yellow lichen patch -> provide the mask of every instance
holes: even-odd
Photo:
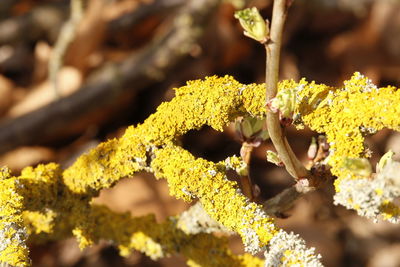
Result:
[[[243,108],[251,115],[255,117],[265,117],[266,109],[266,98],[265,93],[266,89],[265,84],[251,84],[247,85],[242,85],[241,92],[242,90],[243,97],[242,102],[243,100]]]
[[[342,162],[345,158],[357,158],[362,157],[365,151],[364,144],[364,134],[377,131],[385,128],[389,128],[395,130],[400,130],[400,95],[400,91],[393,87],[379,88],[375,87],[367,78],[356,72],[349,81],[346,81],[343,88],[335,89],[325,86],[317,86],[312,83],[304,85],[304,89],[300,91],[301,97],[301,101],[299,105],[299,112],[301,113],[303,122],[315,131],[326,134],[330,145],[330,153],[329,163],[332,167],[332,173],[340,178],[354,177],[350,172],[343,171],[341,168]],[[340,182],[339,178],[336,183]]]
[[[129,128],[121,139],[106,142],[82,156],[69,168],[64,173],[64,182],[74,193],[87,193],[112,186],[120,178],[131,175],[138,171],[143,169],[146,161],[146,152],[153,147],[165,144],[193,129],[198,129],[205,125],[208,125],[219,131],[237,116],[244,114],[242,90],[255,91],[253,87],[258,86],[246,87],[229,76],[220,78],[213,76],[203,80],[189,81],[186,86],[176,89],[176,97],[169,102],[163,103],[157,108],[157,112],[152,115],[142,124]],[[247,103],[257,103],[247,98]]]
[[[18,194],[19,183],[14,177],[10,177],[10,171],[5,168],[1,168],[0,173],[1,180],[0,181],[0,237],[0,263],[6,263],[13,266],[27,266],[30,261],[28,255],[29,251],[26,242],[27,237],[21,216],[21,211],[23,207],[23,197]]]
[[[94,243],[92,239],[87,237],[82,229],[76,228],[72,230],[72,232],[75,237],[76,237],[79,244],[79,248],[82,249],[83,249],[90,246]]]
[[[62,171],[58,164],[50,163],[45,165],[41,164],[34,168],[30,167],[27,167],[22,170],[21,175],[17,179],[21,185],[18,189],[18,193],[24,196],[24,203],[25,209],[34,210],[39,210],[54,204],[57,198],[57,194],[58,184],[61,179],[61,175]]]
[[[198,129],[204,125],[208,125],[217,130],[222,131],[224,126],[231,121],[240,112],[241,100],[240,90],[243,85],[238,82],[231,77],[227,76],[221,78],[213,76],[202,80],[189,81],[186,86],[175,89],[176,95],[172,101],[162,104],[157,108],[157,112],[149,117],[145,122],[147,130],[146,141],[159,145],[163,144],[167,140],[171,140],[193,129]]]
[[[20,244],[16,243],[10,243],[3,249],[1,244],[0,247],[0,265],[3,266],[2,263],[10,264],[8,265],[10,266],[29,266],[30,261],[28,257],[28,250],[26,247],[22,248]],[[16,233],[14,230],[10,230],[10,232],[3,233],[2,232],[1,237],[6,239],[3,240],[7,240],[14,239]]]
[[[179,147],[173,146],[169,146],[155,152],[156,157],[153,161],[151,165],[157,178],[166,178],[168,182],[171,194],[178,198],[186,200],[190,200],[195,197],[199,198],[204,208],[211,217],[229,229],[239,233],[250,249],[255,251],[266,244],[276,232],[272,219],[267,217],[262,211],[261,207],[253,203],[249,203],[245,196],[238,191],[236,183],[228,180],[224,173],[220,172],[214,163],[201,159],[197,159],[187,151]]]
[[[399,218],[400,216],[400,207],[397,205],[391,202],[387,201],[388,202],[383,203],[380,208],[383,216],[385,220],[391,221],[392,218]]]
[[[118,140],[114,139],[101,144],[95,149],[93,149],[88,153],[78,158],[76,162],[71,167],[64,171],[63,175],[64,183],[69,187],[72,192],[79,193],[91,193],[100,189],[109,187],[115,183],[119,179],[127,175],[123,170],[127,170],[123,166],[124,161],[118,163],[114,162],[114,156],[118,147]]]
[[[224,238],[218,238],[210,234],[187,234],[177,227],[177,218],[171,217],[163,223],[157,223],[154,216],[151,215],[142,217],[133,218],[127,213],[116,213],[105,207],[95,205],[90,212],[90,223],[86,224],[87,228],[96,225],[96,230],[90,238],[97,242],[98,240],[103,239],[111,241],[119,248],[121,255],[127,256],[134,249],[142,252],[155,260],[173,253],[180,253],[187,258],[188,263],[204,266],[261,266],[261,260],[252,256],[247,254],[239,256],[233,255],[227,247],[227,240]],[[86,238],[87,229],[81,229],[79,234],[81,238]]]
[[[156,242],[153,241],[149,236],[142,232],[137,232],[132,235],[131,240],[130,246],[141,252],[145,253],[148,256],[154,260],[160,259],[161,258],[165,256],[162,248],[160,244]],[[130,250],[129,252],[125,254],[126,256],[130,254]],[[124,254],[123,252],[122,255]]]
[[[52,234],[55,222],[54,221],[57,215],[54,211],[48,209],[44,212],[32,211],[24,211],[22,215],[22,217],[24,221],[25,226],[27,227],[27,231],[29,235],[34,234],[39,234],[43,233]]]

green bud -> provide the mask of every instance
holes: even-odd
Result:
[[[390,150],[384,154],[379,161],[377,165],[377,172],[380,172],[385,166],[393,161],[392,157],[393,157],[395,153],[391,150]]]
[[[266,151],[267,161],[274,164],[278,166],[283,166],[283,164],[277,153],[270,150],[268,150]]]
[[[247,117],[243,119],[240,124],[240,128],[244,137],[246,138],[250,138],[253,134],[254,133],[253,130],[251,122],[251,118],[249,117]]]
[[[271,100],[269,104],[269,108],[274,112],[275,112],[279,111],[281,115],[281,118],[288,119],[292,119],[296,105],[297,97],[297,88],[286,88],[281,90],[277,93],[276,97]]]
[[[244,35],[262,43],[265,43],[269,36],[269,27],[268,23],[262,17],[256,7],[251,7],[253,8],[249,8],[235,12],[234,17],[239,20],[241,25],[244,30]]]
[[[235,127],[236,130],[242,140],[250,143],[254,141],[257,142],[263,141],[269,138],[268,130],[264,129],[265,120],[263,117],[262,119],[254,117],[248,116],[243,117],[243,118],[236,120]]]
[[[342,168],[350,171],[356,175],[367,177],[369,177],[372,173],[372,168],[368,159],[364,158],[346,158],[343,163]]]

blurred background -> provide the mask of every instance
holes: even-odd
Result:
[[[128,126],[143,122],[161,102],[170,100],[174,95],[172,88],[184,85],[186,81],[213,75],[232,75],[242,83],[264,82],[265,57],[263,46],[243,36],[242,30],[233,16],[235,8],[257,6],[266,19],[271,13],[271,1],[206,0],[0,0],[0,165],[8,165],[16,176],[26,166],[55,161],[67,167],[81,154],[108,138],[119,137]],[[290,10],[286,24],[281,62],[281,79],[306,79],[338,87],[356,71],[360,71],[379,86],[400,86],[400,2],[387,0],[296,0]],[[286,219],[277,219],[277,224],[285,229],[299,234],[322,255],[322,262],[327,266],[350,266],[393,267],[400,266],[400,227],[386,223],[374,223],[357,216],[354,212],[332,205],[333,187],[327,186],[300,199]],[[136,251],[127,258],[120,257],[116,248],[105,241],[83,251],[78,250],[76,240],[71,239],[30,246],[34,266],[185,266],[185,261],[178,255],[155,262]],[[142,174],[122,180],[112,189],[104,190],[95,201],[106,205],[117,211],[129,211],[135,216],[155,213],[159,221],[183,211],[190,205],[169,197],[166,181],[156,181],[151,174]],[[207,127],[182,136],[182,146],[196,155],[216,162],[239,152],[241,144],[230,124],[222,134]],[[251,177],[260,188],[262,198],[268,199],[294,183],[284,170],[266,162],[265,149],[274,149],[269,141],[254,150],[251,166]],[[400,134],[384,130],[366,139],[374,163],[390,148],[400,154]],[[298,156],[306,163],[306,153],[312,137],[318,135],[308,130],[297,131],[289,128],[288,138]],[[232,249],[237,253],[244,252],[240,240],[232,236]]]

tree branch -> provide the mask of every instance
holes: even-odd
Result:
[[[267,103],[277,95],[277,87],[279,75],[279,65],[282,34],[288,6],[287,5],[287,0],[274,0],[273,11],[270,34],[270,39],[265,43],[265,47],[267,55],[266,64],[266,99]],[[281,159],[290,175],[297,179],[307,177],[309,174],[307,170],[297,158],[290,146],[284,134],[280,121],[278,113],[274,113],[267,108],[267,126],[270,137]]]
[[[293,207],[295,201],[301,196],[302,196],[302,193],[298,192],[295,186],[292,186],[292,187],[284,189],[284,190],[275,196],[270,199],[266,200],[263,204],[264,208],[264,210],[267,214],[271,216],[282,217],[286,211]]]
[[[73,41],[80,21],[83,16],[83,4],[82,0],[71,0],[70,5],[70,17],[68,21],[64,24],[59,35],[56,43],[54,47],[49,61],[48,66],[49,79],[53,87],[53,89],[57,98],[60,97],[59,92],[57,78],[58,73],[63,64],[64,56],[68,48],[69,44]]]

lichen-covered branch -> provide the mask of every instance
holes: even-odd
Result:
[[[0,186],[2,189],[0,196],[0,264],[3,263],[16,266],[26,265],[30,263],[29,256],[29,251],[26,245],[27,236],[21,214],[23,207],[23,197],[18,193],[19,181],[11,178],[10,171],[5,168],[0,168]]]
[[[230,266],[262,266],[263,262],[262,260],[249,254],[235,255],[229,250],[228,245],[227,238],[223,237],[218,238],[210,233],[189,233],[191,225],[179,224],[179,216],[175,217],[169,217],[164,223],[158,223],[153,215],[133,218],[129,213],[116,213],[104,206],[92,205],[86,211],[85,216],[81,216],[78,226],[73,220],[63,221],[59,220],[48,221],[47,225],[51,225],[54,231],[38,234],[33,234],[33,239],[54,238],[55,233],[65,228],[72,229],[73,233],[77,238],[81,248],[89,246],[101,240],[106,240],[117,246],[122,256],[128,256],[133,250],[137,250],[145,254],[154,260],[169,256],[169,255],[179,253],[186,257],[188,265],[193,266],[220,266],[226,264]],[[38,232],[38,225],[42,222],[40,217],[27,217],[26,220],[29,224],[29,231],[34,232]],[[71,211],[69,216],[74,216]]]
[[[400,90],[390,86],[378,89],[370,80],[359,73],[355,73],[351,79],[345,82],[343,88],[327,88],[312,83],[308,85],[303,81],[298,85],[302,88],[299,93],[301,101],[299,107],[304,123],[314,130],[325,134],[330,145],[328,161],[332,174],[338,177],[334,183],[337,191],[336,202],[355,209],[361,214],[371,214],[372,210],[379,210],[383,218],[399,222],[399,207],[386,197],[374,197],[373,194],[367,195],[368,191],[382,192],[390,189],[386,186],[382,187],[388,179],[379,179],[379,174],[375,178],[369,177],[363,177],[354,173],[351,169],[345,167],[346,159],[367,158],[368,156],[364,142],[364,135],[372,134],[384,128],[400,131]],[[348,194],[348,188],[352,188],[352,194]],[[360,199],[365,203],[365,205],[360,205]],[[368,202],[369,207],[365,206]]]
[[[188,200],[198,198],[202,204],[205,210],[210,216],[230,230],[237,232],[242,237],[246,250],[253,253],[259,251],[262,246],[267,244],[277,230],[273,223],[273,220],[262,211],[262,207],[249,201],[238,189],[236,183],[228,180],[224,172],[219,170],[218,165],[203,159],[197,159],[188,152],[181,148],[176,146],[167,146],[166,148],[156,151],[156,156],[151,165],[157,178],[166,178],[171,189],[170,193],[176,197]],[[185,177],[190,177],[190,179],[185,179]]]
[[[207,125],[222,132],[224,126],[238,116],[249,115],[260,117],[265,116],[264,85],[243,85],[228,76],[220,78],[213,76],[203,80],[189,81],[187,85],[177,89],[175,98],[159,106],[156,112],[142,124],[130,127],[120,139],[113,139],[103,143],[78,159],[72,166],[65,170],[53,163],[23,170],[20,176],[2,180],[1,199],[9,198],[6,188],[13,188],[21,198],[14,198],[17,209],[9,211],[16,216],[1,217],[8,226],[20,212],[29,235],[42,239],[59,239],[73,233],[78,239],[82,247],[89,245],[101,238],[110,239],[110,235],[118,235],[118,243],[123,252],[143,246],[150,255],[158,255],[160,246],[151,243],[159,244],[162,240],[149,240],[147,236],[157,236],[158,228],[135,234],[117,230],[110,231],[103,217],[108,217],[107,222],[120,220],[117,214],[111,215],[102,208],[93,207],[89,201],[103,189],[111,187],[123,177],[131,176],[140,171],[149,171],[168,181],[171,195],[189,201],[197,198],[211,217],[229,230],[236,232],[241,236],[248,252],[257,252],[268,244],[275,255],[286,255],[280,260],[313,262],[319,259],[309,250],[305,249],[304,243],[297,241],[287,247],[273,244],[282,233],[264,211],[262,206],[250,202],[241,192],[236,182],[229,181],[226,176],[226,169],[239,169],[244,160],[237,157],[230,157],[226,161],[215,163],[194,156],[176,144],[175,139],[189,131]],[[343,192],[341,183],[361,178],[342,166],[348,158],[366,157],[363,153],[363,133],[386,128],[400,130],[399,108],[400,104],[400,91],[394,87],[376,88],[364,77],[357,73],[341,88],[333,88],[325,85],[306,82],[283,81],[279,85],[279,90],[296,87],[297,101],[295,112],[300,119],[296,122],[297,127],[307,125],[316,131],[326,134],[331,146],[327,161],[334,175],[338,176],[336,187],[338,194]],[[398,215],[398,206],[387,200],[399,191],[393,190],[391,194],[381,193],[386,187],[374,189],[377,194],[383,195],[380,211],[388,218]],[[22,247],[13,254],[20,262],[26,262],[26,252]],[[188,243],[187,251],[194,251],[196,245],[202,242]],[[11,261],[5,254],[0,254],[0,261]],[[366,184],[375,186],[374,177],[370,177]],[[383,168],[384,177],[391,173]],[[181,235],[173,230],[172,235]],[[292,235],[288,234],[284,237],[290,239]],[[217,245],[219,241],[208,241]],[[163,227],[169,227],[167,222]]]
[[[176,225],[180,217],[170,217],[163,223],[158,223],[152,215],[136,218],[132,218],[128,213],[122,214],[115,213],[103,206],[93,206],[88,215],[88,221],[84,226],[79,229],[75,229],[75,233],[79,241],[88,243],[85,239],[90,238],[90,242],[97,242],[101,239],[110,241],[119,248],[121,255],[128,256],[134,249],[143,252],[154,260],[162,258],[175,253],[180,253],[187,258],[187,262],[189,266],[249,266],[262,266],[263,262],[261,259],[245,254],[240,256],[232,254],[228,247],[226,238],[218,238],[211,234],[204,233],[192,234],[187,234]]]

